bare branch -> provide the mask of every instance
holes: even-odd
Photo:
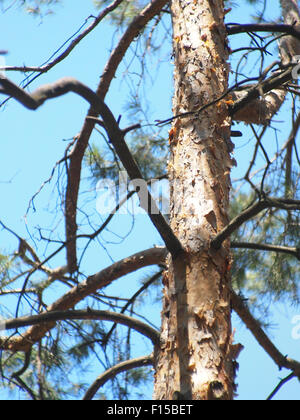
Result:
[[[267,399],[267,401],[268,401],[272,400],[277,393],[282,387],[285,384],[295,377],[295,374],[293,373],[292,373],[286,377],[287,378],[282,379],[276,387],[272,392]]]
[[[294,25],[284,24],[258,23],[244,24],[228,23],[226,27],[228,35],[233,35],[242,33],[257,32],[286,33],[284,34],[290,35],[294,37],[300,41],[300,32],[298,28]]]
[[[77,257],[76,240],[77,226],[76,222],[77,212],[77,205],[81,173],[82,160],[95,124],[96,123],[86,118],[70,159],[65,203],[67,250],[67,257],[69,268],[71,272],[76,271],[77,265]],[[168,0],[152,0],[132,21],[124,33],[115,49],[113,51],[107,63],[100,80],[96,93],[103,101],[119,66],[131,44],[151,19],[158,14],[161,10],[168,2]],[[88,117],[97,117],[100,113],[92,106],[88,113]]]
[[[287,70],[277,76],[275,75],[261,84],[249,89],[246,93],[242,92],[235,92],[233,96],[235,103],[232,108],[232,115],[234,120],[239,121],[243,121],[249,124],[266,124],[279,110],[285,100],[286,92],[281,88],[286,82],[292,79],[292,73]],[[287,35],[281,36],[279,42],[279,48],[281,59],[281,65],[286,66],[292,64],[294,56],[299,56],[300,52],[299,31],[300,19],[298,6],[294,0],[280,0],[282,12],[284,21],[284,25],[260,24],[241,25],[229,24],[227,27],[229,33],[239,33],[245,31],[251,34],[251,30],[256,31],[273,32],[277,30]]]
[[[154,200],[148,190],[144,191],[137,191],[140,199],[140,205],[148,214],[152,222],[157,229],[173,257],[175,258],[183,251],[179,241],[159,210]],[[112,127],[111,135],[110,135],[107,124],[106,125],[107,132],[109,133],[111,142],[115,148],[116,152],[128,174],[131,180],[143,180],[143,176],[137,164],[131,154],[125,141],[114,140],[123,136],[124,136],[124,132],[117,127]],[[106,123],[106,118],[102,114],[103,119]],[[113,131],[117,131],[115,135],[113,135]]]
[[[123,307],[121,311],[121,313],[125,313],[129,306],[133,304],[139,295],[141,295],[143,291],[144,291],[152,284],[162,276],[163,272],[164,271],[159,271],[159,272],[155,274],[146,282],[141,286],[127,302]],[[117,325],[118,324],[114,324],[111,328],[110,330],[103,339],[102,341],[103,343],[107,343],[110,337],[115,329]]]
[[[48,100],[62,96],[70,92],[76,93],[88,102],[93,105],[104,110],[103,106],[107,108],[104,104],[93,91],[83,84],[72,78],[64,78],[59,80],[52,84],[48,84],[41,87],[36,90],[31,94],[28,93],[16,85],[11,81],[2,75],[0,75],[0,94],[11,96],[25,107],[31,110],[36,110]]]
[[[97,378],[89,388],[85,394],[83,400],[92,400],[95,395],[100,388],[108,381],[112,379],[119,373],[127,371],[135,368],[153,365],[153,354],[129,360],[124,361],[114,366],[106,371]]]
[[[88,19],[93,18],[93,22],[78,36],[74,39],[72,41],[65,51],[52,61],[46,64],[39,67],[27,66],[18,67],[16,66],[11,66],[1,67],[1,70],[10,71],[34,72],[38,72],[41,74],[47,72],[70,55],[73,50],[90,32],[92,32],[105,17],[119,6],[124,0],[116,0],[99,13],[97,17],[91,16],[87,18],[83,26],[87,23]]]
[[[160,336],[159,332],[155,329],[137,319],[126,315],[108,311],[94,310],[88,308],[87,310],[76,310],[60,311],[44,312],[38,315],[26,316],[2,321],[1,324],[3,330],[17,329],[21,327],[36,325],[40,325],[44,323],[51,323],[64,320],[104,320],[118,323],[134,329],[150,339],[153,343],[155,345],[159,343]]]
[[[236,217],[212,240],[211,245],[214,249],[219,249],[222,243],[235,231],[244,223],[254,217],[262,211],[268,208],[277,208],[285,210],[300,210],[300,200],[280,199],[269,197],[267,197],[260,200],[249,207]]]
[[[136,17],[134,17],[131,23],[126,30],[119,42],[117,46],[112,53],[109,59],[101,77],[97,93],[103,100],[108,90],[111,82],[115,76],[116,71],[124,56],[133,41],[140,33],[150,20],[160,13],[162,9],[168,2],[168,0],[151,0],[148,4]]]
[[[275,245],[267,244],[250,243],[244,242],[231,242],[231,248],[235,249],[236,248],[242,248],[247,249],[260,250],[279,253],[283,253],[291,255],[295,257],[299,260],[300,260],[300,248],[292,247],[288,247]]]
[[[124,139],[124,132],[119,127],[112,113],[105,103],[87,86],[73,78],[64,78],[52,84],[42,86],[31,94],[29,94],[25,91],[6,78],[0,75],[0,84],[2,87],[0,93],[10,95],[27,108],[34,110],[38,109],[43,103],[49,99],[56,98],[70,92],[76,93],[87,101],[101,116],[110,140],[114,147],[131,180],[142,180],[143,176],[128,147]],[[140,200],[140,204],[148,214],[152,222],[158,231],[174,259],[183,251],[180,243],[158,208],[148,189],[145,191],[141,191]],[[70,272],[76,271],[77,267],[74,266],[74,256],[72,252],[72,259],[69,255],[68,262],[68,268]],[[70,232],[67,232],[67,246],[72,241],[74,247],[76,238],[70,237]],[[75,218],[76,212],[72,214]],[[67,222],[67,231],[69,226]]]
[[[97,290],[107,286],[117,279],[125,275],[147,266],[164,263],[168,252],[164,247],[156,247],[133,255],[113,264],[105,269],[89,277],[84,281],[74,287],[47,308],[47,313],[54,311],[61,311],[73,308],[76,304],[97,291]],[[0,348],[13,351],[28,351],[34,343],[41,339],[47,332],[55,326],[54,322],[41,325],[36,325],[28,329],[21,337],[15,338],[4,338],[0,339]]]
[[[24,289],[26,290],[20,289],[2,290],[0,292],[0,296],[10,295],[14,295],[15,296],[19,294],[23,295],[24,294],[28,295],[29,294],[33,294],[37,295],[38,292],[36,288],[30,288],[28,289]]]
[[[280,369],[285,368],[293,371],[296,376],[300,377],[300,363],[283,355],[276,347],[266,334],[262,329],[258,321],[254,318],[245,304],[242,298],[237,295],[234,291],[231,291],[231,299],[233,307],[235,311],[251,332],[261,346],[267,353]]]

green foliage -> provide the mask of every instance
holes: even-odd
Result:
[[[2,283],[4,283],[8,276],[9,270],[11,266],[11,261],[9,257],[5,255],[1,254],[0,255],[0,289],[2,285]]]
[[[22,377],[35,396],[51,400],[82,397],[88,385],[79,379],[86,373],[92,371],[95,378],[100,372],[94,372],[95,361],[105,370],[113,365],[131,357],[131,330],[118,327],[113,329],[105,323],[86,321],[59,323],[38,345],[33,347],[30,365]],[[299,300],[299,262],[293,257],[287,254],[245,249],[233,249],[234,261],[232,269],[234,288],[248,297],[254,308],[263,303],[260,309],[264,311],[268,304],[268,299],[286,299],[297,304]],[[236,242],[248,241],[253,243],[292,246],[300,246],[300,223],[293,212],[274,211],[268,210],[249,221],[234,234],[231,239]],[[165,174],[168,155],[168,143],[165,136],[141,129],[126,136],[126,141],[146,180],[158,178]],[[91,145],[85,155],[85,164],[91,175],[90,180],[94,183],[101,179],[111,179],[117,182],[119,171],[124,169],[115,154],[103,130],[99,130],[102,142],[101,146]],[[121,374],[97,394],[100,399],[110,398],[125,399],[130,397],[143,398],[140,388],[150,383],[150,369],[140,368]],[[135,45],[135,59],[140,65],[139,83],[133,83],[134,89],[138,90],[147,74],[144,58],[147,48],[151,49],[151,54],[161,51],[166,38],[160,39],[160,44],[154,45],[152,33],[146,29]],[[126,25],[149,1],[127,0],[122,3],[114,13],[110,14],[111,23],[118,29]],[[13,355],[3,352],[1,366],[4,380],[1,384],[6,390],[9,384],[12,390],[21,385],[16,381],[8,382],[8,378],[24,366],[24,356],[21,352]],[[50,13],[60,0],[20,0],[16,2],[32,15],[38,16]],[[154,284],[155,297],[146,289],[128,307],[126,313],[133,313],[143,306],[152,305],[161,297],[161,280]],[[14,260],[7,256],[0,254],[0,291],[19,277],[13,273],[16,267]],[[138,122],[137,114],[146,108],[146,99],[141,105],[140,92],[134,91],[126,107],[126,116],[131,123]],[[255,198],[254,194],[238,193],[231,202],[231,218],[241,213]],[[93,298],[102,309],[105,304],[111,309],[119,311],[125,307],[118,301],[97,293]],[[26,296],[30,310],[34,311],[45,303],[40,301],[41,293],[45,291],[36,286],[34,298]],[[111,0],[94,1],[95,6],[101,8],[110,4]],[[274,195],[284,188],[284,181],[280,180]],[[5,0],[0,0],[0,6],[9,6],[12,2]],[[246,0],[252,4],[261,3],[257,0]],[[227,6],[234,6],[234,2],[227,0]],[[68,286],[73,286],[69,279],[64,279]],[[294,189],[290,188],[289,195],[293,196]],[[34,287],[34,282],[30,281],[27,285]],[[144,285],[150,278],[143,278]],[[51,282],[46,284],[45,289],[51,286]],[[17,286],[24,286],[20,281]],[[135,67],[132,74],[137,72]],[[129,65],[125,72],[129,72]],[[142,120],[146,120],[144,114]]]
[[[133,17],[137,15],[137,13],[149,2],[146,0],[124,0],[120,5],[115,12],[110,14],[110,18],[113,23],[118,26],[120,25],[122,26],[128,24]],[[112,2],[109,0],[93,0],[94,5],[98,8],[105,7]]]
[[[233,254],[234,258],[234,262],[232,271],[233,275],[233,284],[236,289],[250,296],[252,302],[256,301],[264,296],[269,298],[278,299],[287,299],[291,302],[298,304],[300,299],[299,278],[299,265],[295,257],[285,253],[264,251],[257,249],[234,249]],[[276,245],[285,247],[299,245],[299,230],[293,229],[288,236],[286,231],[291,230],[289,226],[292,215],[287,215],[285,211],[275,210],[266,210],[263,214],[259,214],[240,228],[232,237],[232,242],[244,242],[246,237],[247,242],[255,244],[265,244]],[[243,193],[237,196],[232,202],[231,209],[231,216],[233,217],[239,214],[247,207],[244,203],[253,204],[253,195],[248,196]]]
[[[68,376],[70,363],[63,356],[61,351],[57,348],[55,352],[46,346],[40,346],[39,349],[33,348],[30,355],[30,364],[20,376],[15,375],[24,367],[25,361],[25,356],[23,352],[19,352],[14,354],[3,353],[1,357],[1,366],[4,378],[15,377],[14,381],[9,381],[10,392],[13,393],[20,385],[21,389],[24,382],[27,386],[31,393],[30,396],[24,392],[24,398],[35,396],[35,399],[52,400],[58,400],[64,397],[68,393],[69,396],[74,393],[68,388],[70,383]],[[8,389],[6,381],[1,381],[0,388]]]
[[[118,173],[121,168],[113,151],[108,147],[104,147],[100,150],[95,144],[92,144],[86,152],[85,157],[85,164],[90,168],[92,177],[92,181],[96,182],[100,179],[112,179],[116,181],[118,177]]]
[[[85,321],[78,321],[76,330],[73,333],[73,337],[74,343],[68,348],[67,353],[75,363],[76,363],[80,366],[89,358],[94,351],[97,343],[102,345],[103,342],[106,336],[106,332],[101,323],[96,323],[89,320]]]
[[[138,391],[140,386],[144,386],[148,383],[150,388],[151,378],[152,374],[151,373],[151,368],[137,368],[129,371],[123,374],[123,382],[121,378],[121,383],[126,384],[124,387],[119,387],[119,395],[118,395],[120,399],[128,399],[128,394],[129,396],[128,390],[132,389],[134,393],[131,398],[138,399],[144,399],[144,394]]]
[[[18,0],[17,2],[21,8],[22,6],[26,12],[31,14],[35,16],[39,16],[44,15],[51,14],[53,11],[52,7],[60,3],[60,0]],[[4,10],[11,7],[12,3],[11,1],[7,0],[0,0],[0,4]],[[15,3],[14,1],[13,4]]]
[[[144,179],[148,180],[161,177],[165,172],[166,161],[168,153],[167,145],[167,141],[163,138],[154,139],[146,134],[142,133],[133,135],[129,141],[129,145],[132,153],[142,172]],[[91,169],[92,180],[97,181],[100,179],[111,179],[117,182],[119,171],[124,169],[116,157],[108,142],[107,141],[106,147],[98,148],[97,146],[93,145],[89,148],[85,156],[85,164]]]

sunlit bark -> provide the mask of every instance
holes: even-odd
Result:
[[[231,124],[226,101],[221,101],[218,105],[207,109],[199,115],[176,120],[170,133],[171,155],[169,166],[169,175],[171,187],[171,225],[186,253],[170,263],[164,281],[164,296],[161,343],[156,362],[155,399],[183,398],[188,399],[232,399],[234,390],[234,372],[231,356],[230,282],[229,269],[231,260],[228,240],[217,251],[210,248],[211,240],[228,222],[231,158],[230,128]],[[223,1],[204,1],[173,0],[171,4],[174,35],[175,79],[174,115],[195,110],[221,96],[228,87],[228,70]]]

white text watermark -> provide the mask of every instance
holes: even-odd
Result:
[[[0,76],[5,77],[6,75],[4,68],[6,67],[6,61],[4,55],[1,55],[0,53]]]
[[[298,315],[296,315],[293,317],[291,323],[295,326],[292,329],[292,338],[296,340],[300,340],[300,314]]]

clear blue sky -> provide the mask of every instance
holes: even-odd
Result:
[[[4,112],[0,111],[1,134],[0,177],[1,202],[0,219],[21,235],[28,236],[24,220],[29,200],[39,188],[42,182],[48,178],[55,163],[62,157],[68,141],[80,130],[89,105],[72,94],[48,103],[36,112],[31,112],[10,101]],[[7,65],[40,65],[70,36],[77,30],[88,16],[95,13],[91,0],[65,0],[55,10],[55,15],[46,17],[41,21],[26,15],[14,7],[4,14],[0,14],[0,23],[3,36],[0,47],[9,51],[7,58]],[[238,392],[240,399],[265,399],[278,383],[289,372],[279,372],[275,365],[258,345],[240,321],[234,315],[233,320],[236,342],[240,342],[246,347],[239,358],[240,368],[237,380],[239,385]],[[65,76],[73,76],[95,89],[111,48],[112,28],[102,25],[80,44],[66,60],[32,85],[32,89],[40,84],[55,80]],[[86,268],[89,273],[94,273],[111,263],[111,259],[116,260],[156,244],[161,244],[161,240],[146,216],[138,216],[131,233],[120,246],[110,243],[106,244],[106,250],[96,255],[96,250],[92,248],[86,260]],[[150,109],[152,121],[170,117],[172,85],[172,68],[167,61],[158,63],[154,57],[152,64],[155,80],[149,98],[153,101]],[[300,360],[300,341],[292,338],[292,319],[295,314],[300,314],[300,308],[292,308],[279,304],[274,305],[272,322],[277,324],[268,332],[283,353]],[[47,212],[49,207],[53,210],[56,191],[53,186],[45,191],[36,202],[39,212],[30,214],[27,221],[30,226],[51,222]],[[128,93],[128,85],[119,78],[114,83],[106,101],[116,116],[120,114],[126,114],[125,106]],[[236,149],[236,157],[239,164],[232,178],[241,176],[241,171],[249,161],[249,153],[246,145],[251,135],[242,124],[239,129],[245,134]],[[134,275],[122,280],[111,288],[111,292],[117,289],[127,298],[133,292],[140,276]],[[228,16],[228,21],[241,22],[245,23],[251,20],[251,10],[241,0],[232,14]],[[300,399],[300,384],[294,379],[279,392],[278,399]],[[109,227],[112,232],[121,230],[121,236],[130,232],[131,220],[125,216],[119,216]],[[15,250],[16,242],[4,232],[0,232],[0,249],[9,252]],[[157,326],[160,322],[160,309],[157,305],[149,316]],[[270,18],[278,16],[277,1],[272,1],[272,8],[266,12]],[[151,346],[141,343],[137,350],[137,355],[143,354],[145,350],[151,351]],[[15,81],[21,81],[21,77],[15,73],[7,75]],[[55,264],[64,264],[64,253],[55,260]],[[107,233],[105,239],[112,242],[116,241],[116,237]],[[281,127],[284,134],[283,142],[288,128]],[[99,137],[94,136],[94,141],[99,141]],[[91,198],[96,193],[91,190]]]

